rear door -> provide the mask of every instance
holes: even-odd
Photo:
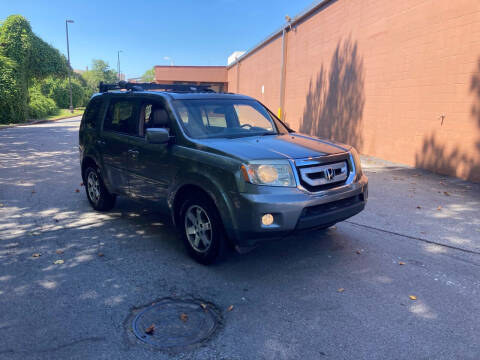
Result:
[[[116,193],[128,193],[129,186],[128,179],[129,139],[137,134],[137,104],[131,96],[125,95],[111,97],[100,135],[97,141],[101,152],[102,160],[106,178],[111,187],[111,190]]]

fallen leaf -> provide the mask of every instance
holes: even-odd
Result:
[[[400,261],[398,264],[401,265],[405,265],[405,262]]]
[[[442,206],[438,206],[437,209],[439,212],[442,208]]]
[[[56,254],[62,254],[65,252],[62,250],[58,249],[57,251],[56,249]]]
[[[200,304],[203,309],[203,310],[207,310],[207,305],[203,303]]]
[[[234,307],[233,305],[230,305],[227,309],[228,312],[232,311]]]
[[[418,206],[415,208],[420,209],[421,209],[421,206]]]
[[[413,295],[409,295],[409,298],[412,300],[417,300],[417,297]]]
[[[57,260],[53,263],[57,265],[65,263],[63,262],[65,261],[60,259],[58,260]]]
[[[36,253],[32,254],[32,257],[37,258],[35,257],[39,257],[42,255],[39,253]]]
[[[180,316],[180,319],[184,322],[186,322],[188,319],[188,315],[184,313],[183,312]]]
[[[101,253],[96,254],[100,257],[103,257],[104,255],[104,254],[100,252]]]
[[[451,195],[446,191],[444,191],[444,195],[449,196]]]
[[[151,334],[153,333],[155,329],[155,325],[152,323],[149,327],[145,329],[145,333],[147,334]]]
[[[75,189],[75,192],[78,193],[81,191],[79,189]]]
[[[342,293],[346,290],[343,288],[339,288],[337,291],[337,292]]]

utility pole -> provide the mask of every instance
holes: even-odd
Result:
[[[73,113],[73,106],[72,95],[71,76],[71,67],[70,63],[69,44],[68,25],[68,23],[74,23],[74,21],[73,20],[69,20],[67,19],[65,23],[66,25],[66,31],[67,49],[68,69],[69,90],[70,103],[70,107],[69,108],[71,113]]]
[[[119,57],[120,52],[124,52],[122,50],[118,50],[117,53],[117,71],[118,81],[121,81],[121,76],[120,59],[120,55]]]

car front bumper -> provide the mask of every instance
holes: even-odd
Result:
[[[265,193],[239,193],[233,200],[233,228],[226,230],[238,246],[252,246],[262,241],[281,238],[298,231],[327,227],[351,217],[363,210],[366,204],[368,196],[368,178],[363,175],[353,183],[316,193],[309,193],[296,188],[273,188],[265,189]],[[272,225],[263,225],[261,219],[264,214],[273,214],[274,221]]]

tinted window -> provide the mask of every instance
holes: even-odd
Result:
[[[132,135],[137,135],[136,121],[134,111],[135,107],[133,101],[127,101],[121,100],[119,101],[114,101],[110,104],[109,108],[104,124],[104,130],[119,132]]]
[[[90,102],[86,110],[84,117],[84,122],[87,127],[91,128],[95,128],[98,120],[99,118],[103,113],[103,109],[104,101],[100,98],[95,98],[90,101]]]

